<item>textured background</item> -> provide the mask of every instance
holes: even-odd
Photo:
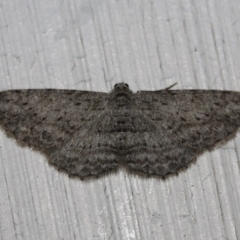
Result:
[[[240,90],[240,5],[239,0],[144,0],[122,1],[112,0],[0,0],[0,90],[23,88],[54,88],[110,91],[115,83],[125,81],[135,91],[142,89],[155,90],[165,88],[176,82],[175,89],[217,89]],[[236,240],[240,238],[240,135],[223,147],[200,157],[192,167],[178,176],[162,181],[154,179],[142,179],[122,172],[90,182],[82,182],[77,179],[73,179],[49,166],[45,158],[27,148],[20,148],[0,131],[0,240],[27,240],[38,239],[61,240],[77,239],[86,240],[97,239],[122,240],[147,239],[176,240],[187,239],[204,240],[223,239]]]

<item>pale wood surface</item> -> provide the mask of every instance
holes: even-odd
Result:
[[[0,90],[23,88],[60,88],[109,91],[115,83],[125,81],[135,91],[142,89],[155,90],[167,87],[176,82],[175,89],[192,88],[240,90],[239,78],[240,74],[240,4],[238,0],[201,1],[195,0],[135,0],[131,1],[103,0],[10,0],[0,2]],[[188,239],[200,240],[227,239],[236,240],[240,238],[240,134],[225,146],[199,158],[196,164],[178,176],[164,181],[153,179],[141,179],[123,172],[86,183],[76,179],[69,179],[66,174],[60,173],[50,166],[43,156],[26,148],[19,147],[0,131],[0,240],[47,240],[73,239],[90,240],[106,239],[121,240],[147,239],[176,240]]]

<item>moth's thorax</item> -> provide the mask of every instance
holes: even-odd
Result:
[[[114,100],[115,104],[117,105],[115,106],[121,107],[129,105],[129,104],[131,100],[128,96],[129,95],[127,95],[123,93],[118,93],[120,94],[116,94]]]

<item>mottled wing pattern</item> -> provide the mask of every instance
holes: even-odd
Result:
[[[143,91],[135,94],[135,99],[136,103],[143,115],[149,117],[149,122],[154,123],[158,130],[149,133],[141,139],[134,139],[134,147],[128,156],[128,165],[131,170],[138,171],[148,174],[155,174],[163,176],[172,173],[177,172],[179,168],[185,166],[205,151],[213,149],[216,145],[234,137],[237,130],[240,126],[240,93],[236,92],[211,90],[162,90],[158,91]]]
[[[108,93],[68,90],[42,89],[41,90],[36,89],[34,90],[13,90],[0,92],[0,122],[4,129],[20,142],[25,144],[46,154],[49,158],[50,162],[66,170],[71,174],[82,176],[91,175],[91,173],[84,173],[84,163],[91,158],[92,162],[99,160],[93,157],[94,153],[89,152],[87,153],[82,149],[77,146],[71,146],[71,143],[76,136],[80,139],[78,141],[74,140],[78,143],[82,141],[86,144],[91,144],[94,150],[97,151],[96,147],[100,144],[95,135],[90,132],[96,123],[96,118],[100,119],[106,110],[106,106],[108,97]],[[102,161],[109,161],[109,157],[100,156]],[[93,166],[92,169],[93,174],[98,171]],[[81,167],[81,173],[78,172]],[[96,163],[96,168],[99,166]]]
[[[145,91],[134,94],[124,82],[115,85],[110,94],[104,93],[82,91],[45,89],[41,90],[16,90],[0,92],[0,123],[7,132],[20,142],[40,151],[48,156],[49,161],[60,169],[64,169],[71,175],[76,175],[82,177],[95,176],[117,170],[119,165],[126,163],[130,170],[148,175],[164,176],[170,173],[176,173],[181,167],[185,167],[205,151],[213,149],[216,145],[233,138],[240,125],[240,93],[227,91],[185,90],[175,90]]]
[[[111,123],[111,118],[109,110],[105,110],[103,114],[100,115],[89,125],[87,133],[83,135],[81,131],[77,131],[73,134],[71,139],[63,146],[57,147],[51,150],[51,152],[49,153],[52,163],[62,169],[66,169],[70,175],[74,175],[82,177],[82,178],[90,176],[97,176],[109,173],[118,169],[119,165],[119,159],[118,152],[115,146],[116,144],[117,135],[109,131],[109,127]]]

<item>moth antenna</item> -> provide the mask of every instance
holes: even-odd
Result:
[[[172,88],[176,85],[178,84],[176,83],[175,83],[170,86],[164,89],[165,90],[167,91]]]

